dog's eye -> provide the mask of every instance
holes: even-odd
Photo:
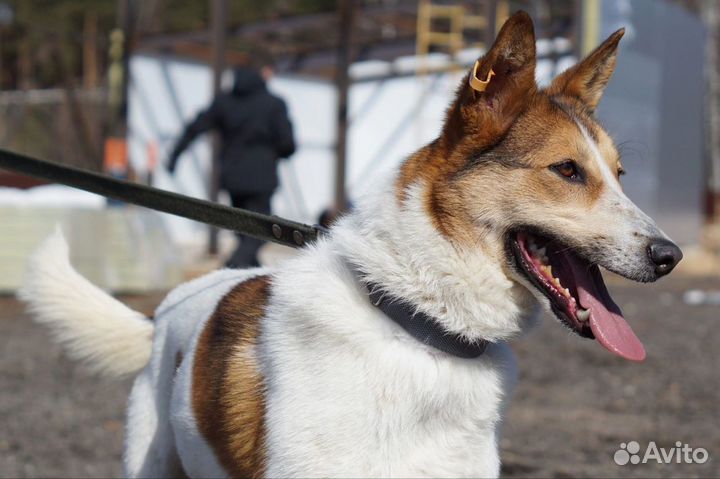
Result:
[[[617,172],[618,174],[618,176],[622,176],[626,174],[626,172],[623,167],[619,167]]]
[[[560,163],[551,166],[550,168],[557,173],[562,176],[568,179],[578,181],[582,180],[581,175],[579,169],[577,165],[573,160],[567,160]]]

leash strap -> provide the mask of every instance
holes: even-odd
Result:
[[[313,241],[326,230],[319,226],[311,226],[274,216],[269,216],[246,210],[222,205],[76,168],[23,155],[0,149],[0,168],[11,170],[27,175],[62,184],[121,201],[141,206],[238,232],[255,238],[294,247]],[[443,330],[436,320],[425,313],[416,311],[412,305],[405,301],[386,294],[378,285],[362,283],[368,289],[369,300],[387,316],[420,342],[451,355],[462,358],[476,358],[483,354],[487,346],[487,341],[472,343],[459,336]]]
[[[123,180],[69,166],[43,160],[0,149],[0,168],[11,170],[27,175],[62,184],[121,201],[160,211],[233,231],[265,241],[269,241],[292,247],[299,247],[314,240],[325,230],[321,227],[303,224],[275,216],[269,216],[246,210],[227,206]]]

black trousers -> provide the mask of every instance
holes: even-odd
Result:
[[[257,253],[263,242],[260,240],[238,234],[239,243],[236,249],[227,261],[226,266],[230,268],[242,268],[260,266],[257,257]],[[264,214],[270,214],[271,210],[270,202],[273,192],[257,192],[253,193],[230,193],[231,202],[234,207],[241,208]]]

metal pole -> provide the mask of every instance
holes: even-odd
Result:
[[[339,39],[337,53],[336,87],[337,93],[337,125],[335,186],[334,203],[335,211],[339,212],[345,209],[347,205],[347,201],[345,185],[347,145],[348,111],[348,95],[350,80],[348,71],[351,52],[353,20],[356,0],[340,0],[339,5]]]
[[[134,41],[134,35],[135,13],[133,0],[124,0],[123,4],[122,19],[122,29],[124,33],[124,41],[122,53],[122,79],[121,96],[119,108],[119,113],[118,136],[125,137],[127,130],[128,98],[129,86],[129,65],[131,53],[131,49]]]
[[[212,40],[213,96],[217,96],[220,92],[222,76],[225,66],[224,60],[226,47],[227,11],[227,0],[212,0],[211,29]],[[209,182],[209,200],[216,203],[218,199],[220,177],[220,163],[221,139],[217,133],[213,135],[211,172]],[[214,255],[218,253],[218,229],[212,225],[209,229],[208,246],[208,253]]]
[[[496,0],[489,0],[487,3],[487,9],[486,13],[487,19],[485,34],[485,45],[486,51],[490,49],[494,42],[496,34],[498,1]]]
[[[573,10],[574,24],[573,28],[574,32],[574,37],[573,54],[577,59],[581,59],[583,55],[583,45],[582,45],[584,33],[584,11],[583,0],[574,0]]]
[[[706,86],[707,104],[706,115],[707,121],[706,136],[708,160],[707,165],[709,178],[706,186],[706,219],[711,222],[716,222],[720,217],[720,8],[715,0],[706,0],[704,4],[704,16],[708,31],[708,36],[706,46]]]

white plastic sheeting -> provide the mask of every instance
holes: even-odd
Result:
[[[351,87],[349,101],[351,122],[348,141],[348,189],[351,199],[366,190],[376,178],[394,168],[409,154],[435,137],[441,126],[445,110],[464,71],[419,77],[411,76],[357,83]],[[281,185],[273,200],[273,213],[306,222],[316,222],[320,213],[332,203],[334,170],[335,114],[336,95],[334,85],[326,81],[303,77],[275,76],[268,87],[286,101],[294,127],[298,149],[290,160],[281,162],[279,170]],[[162,165],[184,125],[211,101],[211,75],[207,66],[182,60],[138,54],[131,61],[132,86],[129,99],[130,151],[132,166],[141,174],[147,170],[149,144],[156,143]],[[155,170],[155,186],[205,198],[210,151],[208,137],[196,141],[181,158],[175,177],[170,177],[161,166]],[[202,231],[200,226],[188,221],[167,217],[174,238],[180,239]]]

